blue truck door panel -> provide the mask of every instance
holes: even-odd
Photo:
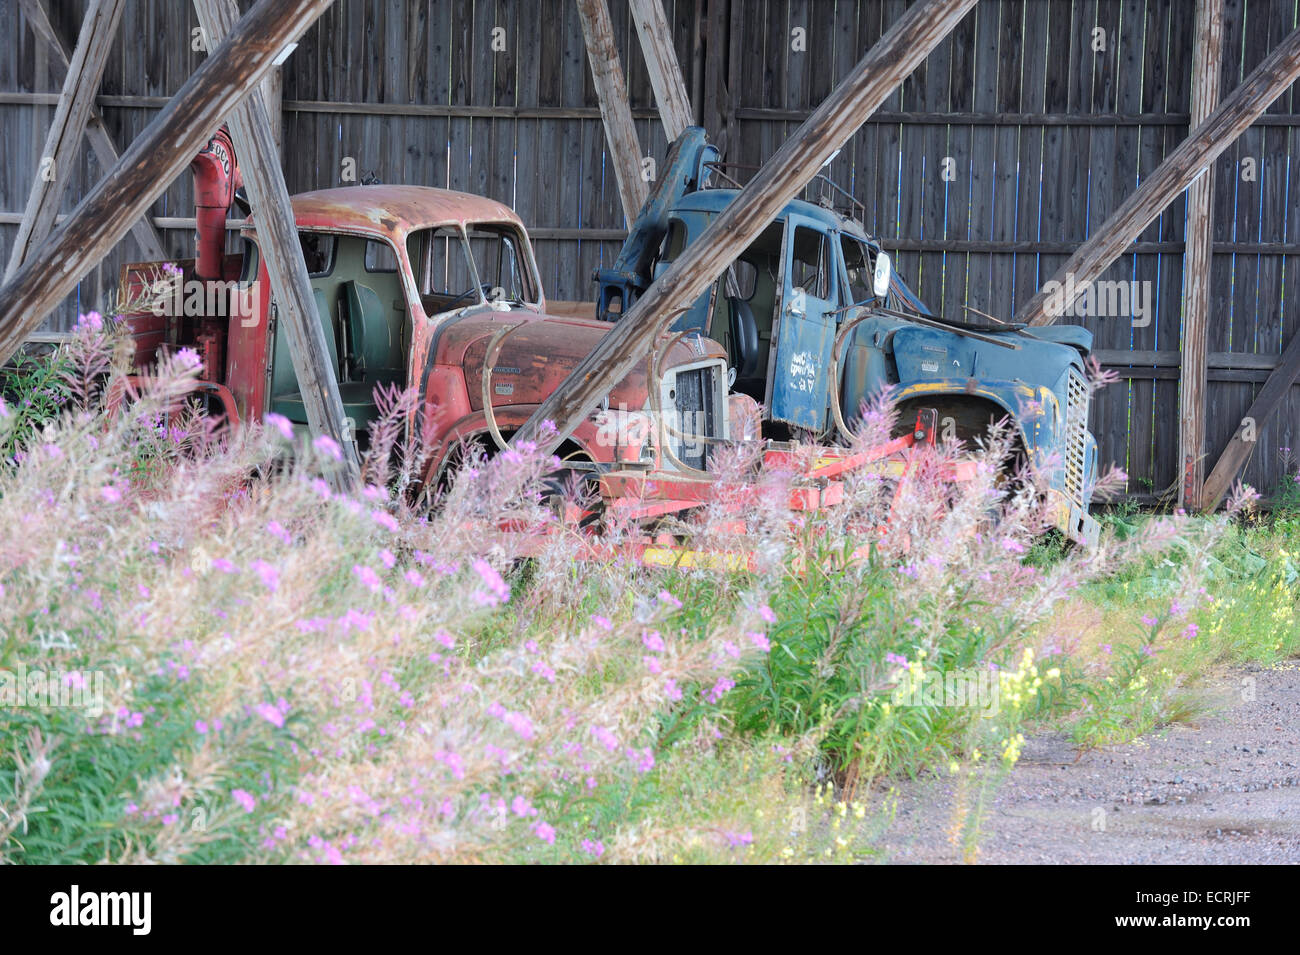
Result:
[[[835,314],[838,278],[833,239],[817,221],[792,213],[787,218],[781,260],[781,293],[774,320],[766,399],[771,419],[819,431],[826,426],[828,406],[828,378],[836,329]]]

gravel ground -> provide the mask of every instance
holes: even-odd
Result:
[[[1204,683],[1206,714],[1196,725],[1176,725],[1130,744],[1079,753],[1063,735],[1044,735],[1028,738],[1021,760],[996,794],[983,825],[978,862],[1000,864],[1300,863],[1300,667],[1293,663],[1277,669],[1237,668],[1209,678]],[[887,861],[898,863],[950,863],[960,861],[960,852],[948,839],[955,787],[952,778],[928,777],[899,785],[897,816],[881,840]],[[1245,679],[1254,679],[1255,700],[1242,700]]]

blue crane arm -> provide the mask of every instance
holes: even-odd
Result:
[[[707,142],[704,128],[696,126],[686,128],[669,149],[665,162],[666,167],[631,226],[629,235],[612,267],[596,269],[594,275],[598,288],[597,315],[600,320],[613,321],[628,310],[653,279],[651,272],[654,258],[668,230],[669,213],[682,197],[701,188],[709,173],[707,164],[721,159],[718,149]],[[617,301],[620,311],[611,312],[611,307]]]

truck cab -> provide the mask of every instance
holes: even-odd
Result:
[[[890,257],[862,226],[863,208],[832,183],[819,176],[811,185],[818,200],[793,199],[737,258],[731,267],[674,322],[677,329],[696,331],[726,348],[737,391],[761,403],[763,434],[769,438],[849,439],[864,404],[887,390],[899,407],[899,428],[907,429],[921,407],[938,411],[940,435],[973,444],[1004,417],[1012,422],[1017,453],[1047,474],[1057,525],[1073,539],[1091,540],[1098,528],[1086,512],[1097,469],[1095,440],[1087,428],[1089,396],[1084,361],[1091,347],[1091,332],[1076,326],[1033,328],[996,321],[962,322],[932,314],[893,267]],[[643,208],[614,267],[597,271],[599,316],[612,322],[685,250],[740,193],[739,184],[697,127],[686,131],[670,152],[668,174]]]
[[[415,389],[418,405],[410,423],[419,423],[430,455],[423,479],[435,480],[455,447],[469,441],[495,453],[609,330],[609,325],[592,319],[549,314],[526,228],[510,208],[493,200],[443,189],[405,185],[371,185],[313,191],[292,197],[292,208],[319,320],[344,407],[344,428],[365,448],[368,430],[382,411],[377,390]],[[154,294],[163,309],[126,317],[136,339],[136,366],[149,366],[162,348],[195,347],[204,365],[203,389],[221,393],[223,402],[239,420],[262,421],[268,413],[282,416],[305,433],[308,420],[284,325],[273,295],[254,216],[241,229],[242,251],[216,258],[223,280],[199,276],[195,259],[163,270],[160,262],[127,266],[125,282],[137,289],[160,282],[208,288],[200,306],[180,308],[181,294]],[[652,369],[636,370],[612,389],[602,409],[571,434],[560,452],[569,467],[580,469],[704,467],[704,450],[679,436],[685,433],[711,441],[729,440],[732,420],[756,419],[757,410],[748,399],[728,395],[726,350],[710,340],[675,343]]]

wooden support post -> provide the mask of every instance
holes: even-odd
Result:
[[[1189,511],[1199,508],[1204,482],[1204,459],[1210,276],[1212,260],[1212,204],[1214,169],[1212,164],[1188,189],[1183,289],[1184,299],[1181,345],[1179,459],[1182,463],[1180,506]],[[1223,24],[1223,0],[1198,0],[1194,42],[1190,131],[1194,131],[1218,106]]]
[[[328,347],[314,298],[268,113],[260,90],[256,90],[236,106],[228,121],[245,186],[248,190],[260,253],[265,258],[281,327],[288,335],[289,350],[312,434],[328,436],[343,448],[344,466],[339,485],[352,486],[359,474],[359,461],[352,428],[347,425],[335,371],[328,358]],[[239,14],[234,0],[193,0],[201,25],[212,43],[218,42],[235,27]]]
[[[126,0],[90,0],[77,44],[67,71],[53,121],[47,136],[22,220],[19,226],[5,274],[6,281],[29,258],[33,249],[42,242],[52,229],[99,86],[105,65]]]
[[[694,242],[690,244],[562,382],[512,438],[512,442],[535,441],[546,452],[554,451],[622,378],[645,362],[667,319],[695,300],[791,201],[824,164],[974,6],[976,0],[920,0],[907,9],[820,106],[780,148]],[[542,439],[541,426],[549,420],[557,429]]]
[[[666,137],[669,143],[674,142],[686,127],[692,125],[692,111],[684,79],[674,50],[671,31],[660,0],[628,0]],[[710,31],[710,43],[714,42],[714,34]]]
[[[603,123],[613,162],[622,205],[628,224],[635,220],[648,194],[647,184],[642,177],[642,154],[628,101],[626,84],[614,40],[612,23],[606,0],[576,0],[582,25],[588,57],[599,102]]]
[[[55,68],[66,76],[73,55],[64,40],[53,27],[49,20],[41,0],[19,0],[20,6],[34,32],[53,48]],[[102,168],[106,171],[113,168],[118,161],[120,153],[97,110],[92,107],[87,120],[86,136]],[[131,231],[145,260],[158,261],[167,257],[161,235],[147,215],[132,222]]]
[[[266,76],[274,59],[290,41],[296,40],[331,4],[333,0],[262,0],[239,22],[221,46],[213,52],[81,203],[0,289],[0,363],[15,353],[26,335],[41,324],[48,313],[120,239],[158,196],[180,175],[236,104]]]
[[[1102,274],[1156,216],[1199,175],[1300,76],[1300,28],[1287,35],[1269,55],[1163,162],[1070,258],[1051,279],[1070,291],[1062,295],[1062,309],[1068,308],[1073,299]],[[1032,325],[1048,325],[1060,317],[1047,311],[1049,281],[1018,313],[1015,320]]]
[[[283,129],[283,79],[281,67],[274,67],[271,72],[261,84],[261,93],[269,121],[277,157],[282,157]]]

